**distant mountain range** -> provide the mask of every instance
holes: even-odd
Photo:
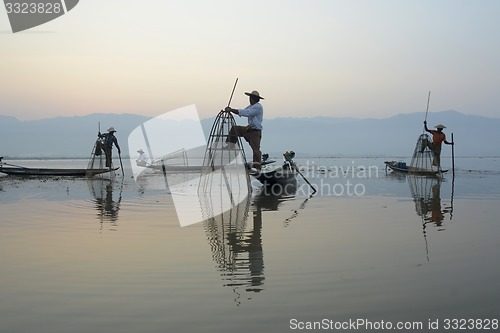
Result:
[[[294,150],[298,156],[354,156],[390,156],[411,157],[418,137],[422,133],[424,113],[414,113],[402,114],[383,119],[365,119],[326,117],[288,118],[265,119],[262,143],[262,151],[279,158],[285,150]],[[9,158],[82,158],[89,157],[95,141],[99,122],[104,133],[110,125],[118,129],[116,134],[122,148],[122,157],[128,157],[127,139],[132,130],[151,118],[132,114],[91,114],[86,116],[62,117],[38,120],[21,121],[13,117],[0,116],[0,155]],[[477,156],[500,156],[500,118],[490,118],[463,114],[456,111],[431,112],[428,116],[429,128],[441,122],[446,125],[445,132],[450,142],[452,131],[454,135],[456,156],[470,157]],[[202,119],[202,126],[207,137],[214,119]],[[444,146],[443,155],[450,155],[450,146]],[[236,117],[237,124],[245,124],[247,119]]]

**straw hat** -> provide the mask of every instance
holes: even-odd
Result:
[[[442,129],[446,128],[447,127],[441,124],[439,124],[434,127],[437,129],[441,128]]]
[[[255,91],[250,92],[252,93],[245,92],[245,95],[250,96],[254,96],[260,99],[264,99],[264,98],[260,96],[259,92],[254,90]]]
[[[137,152],[141,154],[145,152],[141,149],[140,148]]]
[[[115,127],[110,127],[110,129],[109,127],[107,131],[110,132],[115,132],[117,131],[113,128]]]

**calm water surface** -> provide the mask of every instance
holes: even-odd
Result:
[[[307,185],[300,179],[296,196],[280,197],[257,191],[233,210],[215,218],[183,228],[179,224],[172,198],[167,189],[150,190],[134,182],[129,169],[112,180],[99,179],[90,181],[71,178],[21,178],[0,175],[0,332],[286,332],[293,331],[290,321],[310,322],[328,319],[338,322],[361,319],[377,322],[421,321],[425,332],[430,320],[453,318],[500,318],[500,267],[498,260],[500,253],[500,158],[457,159],[455,179],[449,174],[443,178],[416,178],[386,173],[382,158],[353,159],[333,159],[297,160],[302,166],[302,172],[320,191],[310,199]],[[86,166],[86,160],[15,161],[25,166]]]

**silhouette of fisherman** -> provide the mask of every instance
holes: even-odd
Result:
[[[113,143],[117,149],[119,155],[120,153],[121,155],[121,150],[119,146],[118,141],[114,134],[116,131],[113,126],[108,129],[108,133],[100,134],[102,133],[98,132],[98,136],[101,140],[100,141],[101,145],[100,146],[104,151],[106,159],[106,166],[107,168],[111,168],[112,164],[112,151]],[[97,152],[96,155],[98,155]]]

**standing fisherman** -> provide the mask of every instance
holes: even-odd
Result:
[[[240,116],[247,117],[248,119],[248,126],[236,126],[230,129],[229,135],[227,141],[229,148],[235,145],[238,137],[244,137],[251,147],[253,154],[253,167],[258,170],[261,170],[261,162],[262,154],[260,148],[262,134],[263,108],[259,101],[264,98],[260,96],[258,91],[253,91],[250,93],[245,93],[249,98],[250,105],[242,109],[234,109],[229,106],[225,108],[225,112],[231,112]]]
[[[426,123],[428,122],[424,121],[424,125],[425,131],[431,133],[433,138],[432,143],[428,142],[427,145],[434,153],[433,165],[439,167],[440,167],[440,158],[442,147],[442,142],[449,145],[453,145],[453,142],[448,142],[446,139],[446,135],[442,132],[445,126],[440,124],[435,126],[436,130],[429,130]]]
[[[121,154],[121,150],[119,146],[118,141],[114,134],[116,131],[113,126],[108,129],[108,133],[101,134],[99,131],[98,136],[98,137],[102,139],[103,139],[102,146],[103,151],[104,149],[106,160],[106,167],[111,168],[112,162],[111,164],[112,158],[112,148],[113,144],[115,145],[118,151],[118,154]]]

